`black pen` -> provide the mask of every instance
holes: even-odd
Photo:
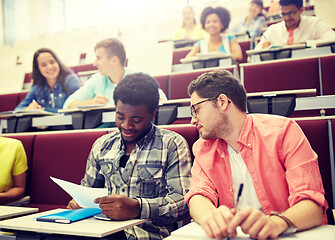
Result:
[[[241,194],[242,194],[243,187],[243,183],[241,183],[239,187],[238,195],[237,196],[237,200],[236,204],[235,209],[238,210],[238,206]]]

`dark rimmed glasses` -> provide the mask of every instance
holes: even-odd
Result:
[[[285,13],[281,13],[282,17],[287,16],[292,17],[300,10],[298,9],[299,10],[295,10]]]
[[[211,101],[216,99],[220,96],[216,96],[216,97],[209,98],[199,102],[192,105],[191,106],[191,116],[194,118],[198,117],[197,116],[198,109],[195,109],[195,105],[196,106],[207,101]]]

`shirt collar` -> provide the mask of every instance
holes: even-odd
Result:
[[[254,136],[253,132],[253,120],[251,116],[249,115],[247,115],[243,126],[239,137],[238,142],[248,147],[251,147],[252,145],[253,140]]]
[[[51,89],[50,88],[48,84],[47,83],[46,81],[43,86],[43,91],[47,91]],[[53,88],[55,88],[56,86],[56,88],[60,86],[59,82],[57,80]]]
[[[153,139],[155,132],[155,126],[152,124],[151,124],[149,132],[140,140],[138,141],[137,145],[139,148],[143,148]]]

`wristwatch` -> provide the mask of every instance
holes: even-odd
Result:
[[[295,233],[298,229],[289,218],[288,218],[282,214],[278,212],[271,212],[270,216],[277,216],[281,218],[287,223],[288,227],[284,232],[281,233],[283,234],[290,234]]]

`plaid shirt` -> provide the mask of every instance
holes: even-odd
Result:
[[[188,212],[188,207],[184,200],[184,196],[189,189],[191,174],[190,175],[191,163],[190,152],[186,140],[177,133],[163,129],[158,128],[153,125],[151,129],[146,136],[141,139],[136,145],[135,149],[132,151],[124,169],[119,167],[119,160],[125,153],[125,147],[119,131],[104,135],[95,142],[88,158],[86,169],[86,173],[82,182],[82,186],[95,187],[107,187],[110,194],[123,194],[131,198],[135,198],[139,201],[141,210],[140,215],[140,219],[149,219],[151,220],[136,227],[129,228],[124,230],[128,239],[161,239],[169,235],[173,228],[173,223],[187,216]]]

